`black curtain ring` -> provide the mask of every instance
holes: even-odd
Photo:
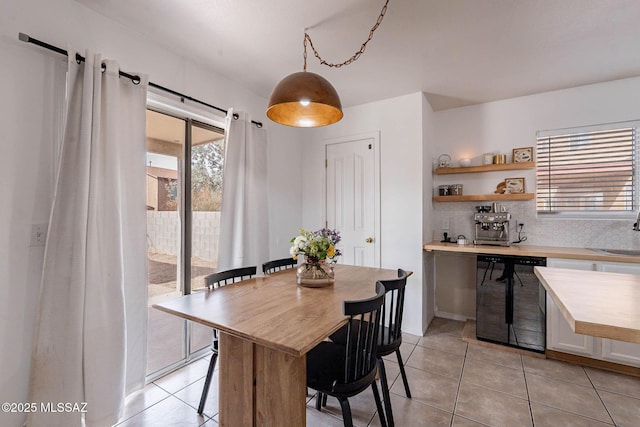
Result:
[[[81,55],[78,53],[75,54],[75,59],[77,64],[81,64],[83,59]]]
[[[132,77],[131,80],[132,81],[134,85],[139,85],[141,83],[141,79],[140,76],[136,75]]]
[[[239,114],[237,113],[233,113],[233,118],[234,120],[238,120],[239,118]]]

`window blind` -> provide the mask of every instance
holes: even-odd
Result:
[[[588,211],[607,212],[621,212],[634,211],[637,205],[636,170],[636,127],[625,127],[617,124],[608,129],[567,131],[537,137],[536,203],[537,213],[582,212]]]

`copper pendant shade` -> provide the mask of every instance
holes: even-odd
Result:
[[[318,74],[307,72],[307,42],[311,48],[315,57],[325,66],[339,68],[350,64],[358,59],[364,52],[367,44],[372,38],[374,33],[381,23],[386,12],[389,0],[386,0],[376,22],[369,32],[369,36],[354,55],[341,63],[330,63],[323,59],[314,46],[311,38],[305,29],[303,44],[304,71],[291,74],[284,78],[274,89],[270,97],[266,114],[272,121],[285,125],[296,127],[316,127],[329,125],[337,122],[343,118],[341,102],[337,92],[330,82]]]
[[[316,127],[330,125],[342,119],[343,115],[340,98],[337,92],[330,82],[321,76],[311,72],[303,71],[288,75],[275,87],[270,97],[266,114],[272,120],[281,124],[296,127]]]

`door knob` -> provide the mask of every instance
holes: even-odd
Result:
[[[366,243],[371,243],[373,242],[373,238],[371,237],[367,237],[365,240]]]

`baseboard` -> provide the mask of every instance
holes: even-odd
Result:
[[[548,358],[586,366],[610,371],[638,377],[640,377],[640,368],[591,358],[587,357],[570,354],[547,349],[545,352],[546,357]]]
[[[435,317],[439,317],[452,320],[461,321],[465,322],[466,321],[471,318],[469,318],[465,316],[453,313],[444,312],[436,310],[435,315]]]

